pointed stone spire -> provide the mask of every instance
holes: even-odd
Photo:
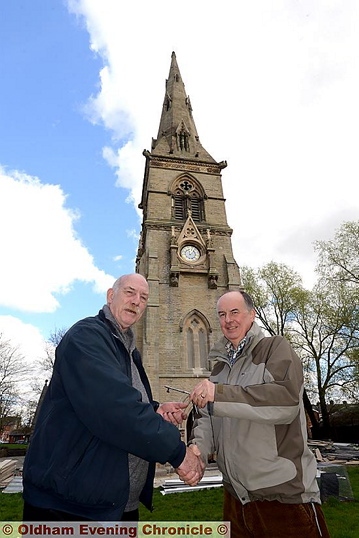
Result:
[[[191,104],[189,98],[186,94],[185,88],[177,62],[175,52],[172,52],[169,76],[166,82],[166,87],[165,94],[157,139],[152,139],[152,147],[151,151],[152,155],[171,155],[185,159],[214,163],[215,161],[207,151],[201,145],[193,117]]]
[[[39,414],[40,408],[42,404],[46,393],[48,388],[48,380],[45,380],[45,382],[35,411],[34,416],[32,420],[31,429],[33,430],[35,426],[35,424]]]

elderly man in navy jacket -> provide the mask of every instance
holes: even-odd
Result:
[[[196,485],[202,476],[203,468],[197,447],[187,449],[176,426],[185,418],[184,403],[170,402],[160,405],[153,400],[148,379],[135,343],[131,326],[140,319],[148,303],[149,290],[147,280],[139,274],[121,276],[107,292],[107,303],[96,316],[83,319],[70,328],[57,347],[52,378],[43,401],[25,460],[23,473],[24,521],[98,520],[137,521],[140,501],[151,510],[155,462],[170,463],[183,481],[190,485]]]

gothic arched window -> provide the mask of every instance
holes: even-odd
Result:
[[[184,320],[182,328],[184,335],[185,356],[187,357],[187,368],[193,370],[208,370],[209,335],[210,330],[209,325],[205,317],[195,310],[189,313]]]
[[[187,219],[189,212],[196,223],[205,220],[204,209],[204,193],[200,186],[192,178],[185,176],[176,182],[172,193],[173,201],[173,217],[177,220],[183,220]]]

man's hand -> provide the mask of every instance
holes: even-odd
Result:
[[[190,398],[194,404],[196,404],[199,408],[203,408],[209,402],[214,402],[215,384],[208,380],[209,379],[204,379],[195,386],[190,395]]]
[[[187,414],[185,410],[188,406],[188,402],[167,402],[162,404],[158,407],[157,411],[166,421],[170,422],[175,425],[181,425],[183,421],[187,419]]]
[[[175,469],[176,473],[178,474],[180,479],[188,485],[193,486],[197,485],[202,478],[205,469],[205,465],[201,458],[201,453],[196,445],[190,445],[186,451],[186,455],[183,461],[179,467]]]

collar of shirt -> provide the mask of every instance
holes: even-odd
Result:
[[[105,304],[102,309],[104,313],[106,318],[110,321],[112,325],[115,330],[116,334],[125,346],[130,356],[135,348],[135,343],[134,334],[131,328],[127,329],[127,331],[123,331],[112,314],[111,310],[107,304]]]
[[[228,356],[228,360],[229,360],[231,366],[234,366],[233,365],[242,352],[247,340],[247,339],[246,335],[239,343],[236,349],[231,342],[226,343],[226,348]]]

